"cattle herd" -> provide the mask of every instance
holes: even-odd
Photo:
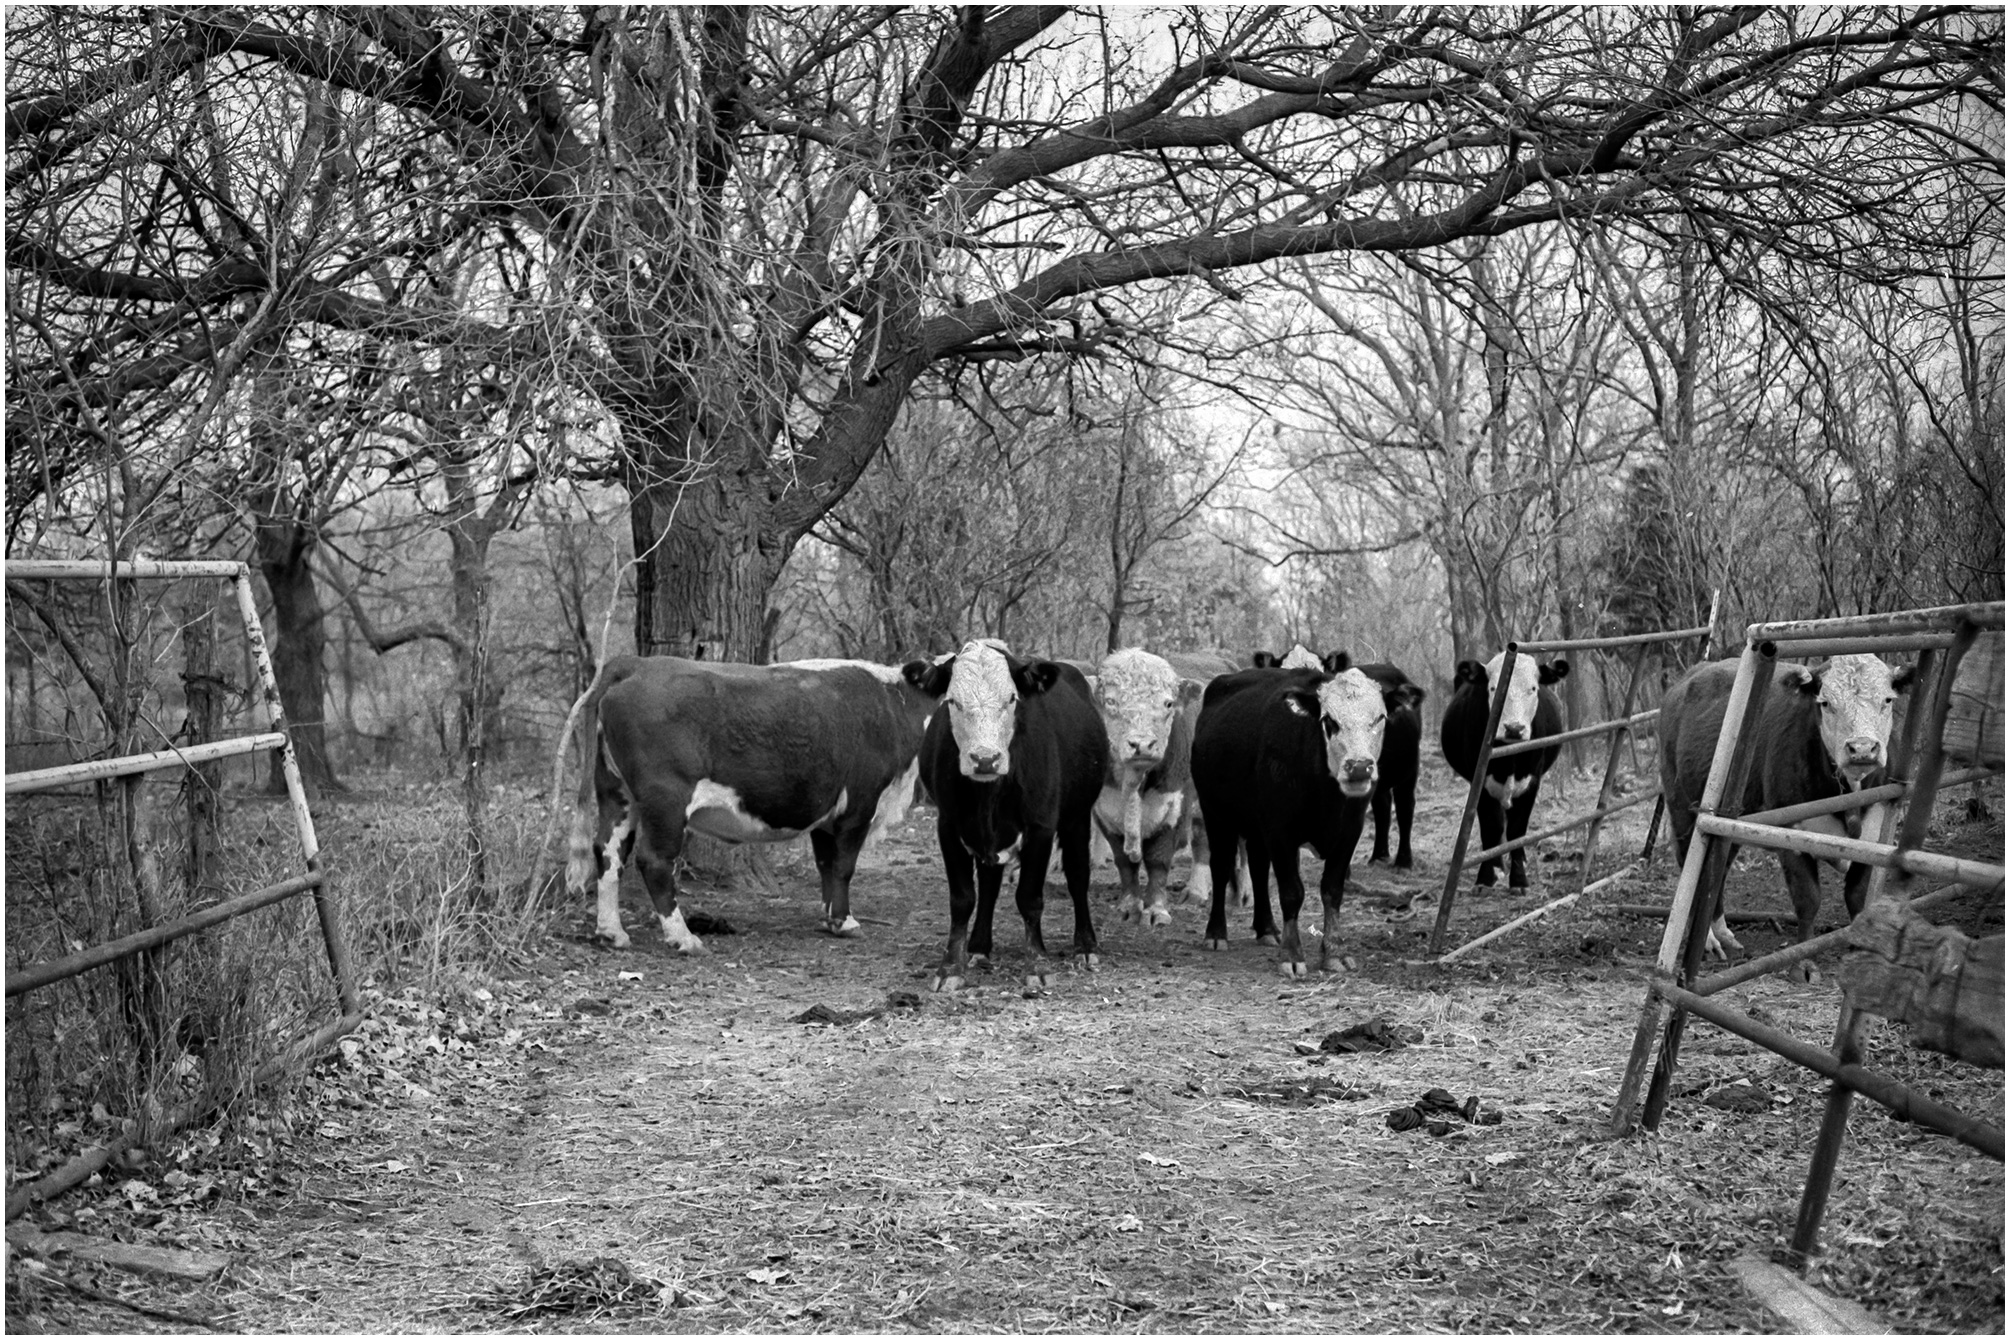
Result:
[[[1352,665],[1346,653],[1258,653],[1245,666],[1223,653],[1114,652],[1100,664],[1019,657],[997,639],[975,639],[950,654],[897,667],[852,660],[810,660],[762,666],[618,656],[604,666],[581,704],[582,780],[566,883],[576,894],[597,887],[599,936],[625,947],[617,894],[625,861],[637,864],[667,943],[688,954],[704,950],[679,905],[674,868],[690,830],[735,843],[811,836],[828,934],[858,936],[849,888],[864,841],[901,819],[918,795],[932,801],[949,902],[949,935],[934,987],[954,991],[993,953],[992,917],[1009,863],[1019,866],[1015,896],[1038,984],[1049,978],[1041,924],[1048,863],[1057,845],[1074,916],[1073,960],[1085,970],[1099,966],[1089,889],[1092,829],[1101,832],[1118,868],[1120,915],[1160,927],[1172,921],[1168,881],[1176,852],[1193,852],[1187,897],[1208,902],[1207,948],[1226,949],[1228,899],[1251,906],[1255,938],[1281,947],[1284,974],[1303,977],[1301,848],[1320,857],[1321,970],[1340,968],[1339,917],[1354,851],[1372,813],[1372,861],[1389,860],[1391,819],[1398,831],[1392,864],[1409,869],[1425,692],[1393,664]],[[1780,666],[1765,707],[1746,811],[1824,798],[1881,781],[1895,698],[1912,675],[1869,656],[1842,656],[1821,667]],[[1678,853],[1685,854],[1737,662],[1721,661],[1693,668],[1665,696],[1660,724],[1662,783]],[[1557,745],[1496,757],[1488,767],[1477,814],[1484,847],[1523,836]],[[1439,733],[1445,762],[1472,780],[1505,656],[1459,662]],[[1494,734],[1497,749],[1561,733],[1563,709],[1551,687],[1569,674],[1568,662],[1516,658]],[[1782,870],[1804,940],[1813,934],[1820,893],[1814,859],[1782,852]],[[1845,876],[1849,912],[1859,911],[1867,866]],[[1508,854],[1508,887],[1527,886],[1524,852]],[[1739,948],[1718,917],[1712,949]],[[1496,884],[1500,861],[1483,862],[1476,883]],[[1274,917],[1267,887],[1274,874],[1283,920]]]

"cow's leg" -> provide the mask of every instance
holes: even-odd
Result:
[[[1199,815],[1196,797],[1189,786],[1180,824],[1182,841],[1190,844],[1191,866],[1188,880],[1182,895],[1186,902],[1211,902],[1213,884],[1209,841],[1203,816]]]
[[[1843,889],[1846,908],[1852,921],[1862,913],[1870,880],[1874,867],[1859,862],[1844,864]]]
[[[1506,814],[1505,839],[1512,842],[1526,835],[1539,789],[1539,780],[1531,783],[1527,789],[1514,799]],[[1528,847],[1516,848],[1509,856],[1509,889],[1525,889],[1528,884],[1526,861]]]
[[[599,872],[596,890],[596,935],[618,948],[628,947],[630,940],[621,923],[619,904],[619,888],[624,859],[633,848],[634,821],[632,811],[625,809],[611,823],[605,825],[606,835],[597,847]]]
[[[1248,864],[1248,876],[1253,909],[1252,930],[1257,943],[1272,945],[1280,944],[1278,927],[1273,915],[1268,885],[1273,856],[1265,845],[1252,838],[1245,841]],[[1285,855],[1295,869],[1297,857],[1295,849]]]
[[[639,798],[632,812],[636,820],[635,859],[659,920],[663,938],[681,954],[698,954],[707,952],[701,939],[689,930],[678,897],[673,865],[681,851],[685,830],[685,810],[690,796],[684,787],[655,788]]]
[[[1143,924],[1149,927],[1170,925],[1172,918],[1169,903],[1168,881],[1171,867],[1179,842],[1177,828],[1169,826],[1144,841],[1144,862],[1146,874],[1146,886],[1142,911]],[[1064,846],[1063,855],[1065,864],[1066,850]]]
[[[970,935],[970,960],[977,966],[988,966],[994,956],[993,928],[995,911],[1006,868],[1003,858],[991,862],[979,861],[975,865],[976,888],[976,905],[974,921]]]
[[[849,888],[869,825],[855,825],[835,833],[813,828],[810,838],[820,877],[824,915],[824,929],[835,937],[858,938],[861,934],[859,924],[849,911]]]
[[[1706,949],[1711,956],[1727,960],[1730,951],[1743,952],[1744,948],[1730,930],[1724,908],[1725,888],[1720,884],[1716,896],[1713,921],[1706,934]],[[1731,844],[1725,858],[1726,874],[1734,865],[1739,849],[1736,844]],[[1685,834],[1677,843],[1681,863],[1685,863],[1689,838]]]
[[[1201,822],[1206,826],[1207,866],[1210,884],[1209,901],[1209,916],[1204,937],[1204,947],[1210,950],[1225,950],[1228,945],[1224,901],[1225,891],[1234,883],[1237,854],[1241,845],[1238,835],[1227,822],[1213,820],[1204,812]],[[1199,837],[1196,841],[1196,864],[1200,859]]]
[[[1076,965],[1092,973],[1099,967],[1098,940],[1094,929],[1088,891],[1089,873],[1088,828],[1086,822],[1077,829],[1061,831],[1058,838],[1063,873],[1073,907],[1075,922],[1073,952]],[[1169,833],[1166,837],[1165,854],[1156,872],[1159,907],[1163,910],[1164,888],[1164,863],[1170,859],[1171,840]],[[1147,862],[1151,859],[1151,847],[1148,841],[1145,851]],[[1151,922],[1149,909],[1146,924],[1163,924]]]
[[[1322,922],[1322,944],[1320,956],[1321,972],[1342,971],[1340,918],[1346,882],[1350,873],[1351,861],[1367,816],[1366,807],[1356,804],[1343,804],[1340,820],[1338,849],[1327,855],[1321,876]]]
[[[1782,873],[1789,897],[1797,917],[1797,941],[1804,942],[1814,936],[1820,907],[1819,866],[1814,858],[1804,853],[1781,851],[1779,855]]]
[[[1055,839],[1054,831],[1028,828],[1024,833],[1019,851],[1021,865],[1015,900],[1024,925],[1027,948],[1036,960],[1036,969],[1047,954],[1041,927],[1044,904],[1044,882]]]
[[[1282,971],[1286,976],[1301,977],[1307,974],[1301,943],[1298,920],[1304,897],[1304,888],[1299,868],[1299,849],[1293,844],[1276,853],[1274,865],[1283,920],[1281,942],[1283,950]],[[1268,892],[1259,883],[1258,906],[1267,912],[1269,905]],[[1257,869],[1258,856],[1253,848],[1251,858],[1252,877]],[[1272,942],[1280,942],[1273,931]]]
[[[1386,776],[1378,776],[1372,795],[1373,841],[1369,863],[1386,862],[1390,859],[1388,840],[1393,800],[1393,785]]]
[[[954,991],[964,986],[969,964],[970,924],[977,901],[974,861],[945,817],[938,817],[938,841],[944,865],[950,905],[950,931],[942,962],[933,984],[934,991]]]
[[[1398,847],[1393,864],[1396,869],[1413,869],[1411,835],[1415,804],[1416,780],[1413,776],[1396,783],[1392,789],[1395,818],[1399,834]]]
[[[1500,842],[1504,816],[1499,802],[1489,793],[1483,793],[1478,804],[1477,816],[1479,824],[1482,850],[1492,848]],[[1497,883],[1499,868],[1499,858],[1490,858],[1481,864],[1476,879],[1477,887],[1489,888]]]
[[[1122,833],[1112,834],[1105,828],[1103,834],[1112,853],[1120,884],[1117,906],[1120,919],[1129,920],[1141,915],[1143,905],[1139,894],[1138,879],[1141,863],[1130,860],[1124,853]]]

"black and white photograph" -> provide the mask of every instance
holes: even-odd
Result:
[[[4,52],[5,1330],[17,1334],[2004,1334],[2005,12],[2000,5],[5,5]]]

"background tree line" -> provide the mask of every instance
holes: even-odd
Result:
[[[318,787],[374,756],[436,757],[466,785],[472,823],[497,752],[545,744],[614,623],[610,648],[746,659],[818,654],[906,657],[979,632],[1078,657],[1122,643],[1281,647],[1293,638],[1396,659],[1442,688],[1452,660],[1537,631],[1570,636],[1697,623],[1720,588],[1729,623],[1999,596],[2002,582],[2001,13],[1985,9],[1409,9],[317,8],[19,8],[8,19],[8,555],[243,555],[262,573],[284,697]],[[38,694],[75,672],[46,625],[11,607],[10,666],[38,663]]]

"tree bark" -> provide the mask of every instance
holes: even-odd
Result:
[[[254,527],[258,563],[273,601],[276,635],[271,643],[275,679],[303,783],[310,800],[324,792],[346,790],[335,774],[327,745],[325,725],[327,693],[325,612],[309,561],[315,538],[307,525],[292,517],[268,513],[257,516]],[[284,792],[285,782],[279,756],[274,753],[268,791]]]
[[[774,625],[769,616],[769,596],[798,537],[782,533],[768,501],[765,473],[713,467],[664,469],[659,461],[655,470],[630,468],[631,518],[639,563],[635,629],[638,654],[761,663],[768,657]]]

